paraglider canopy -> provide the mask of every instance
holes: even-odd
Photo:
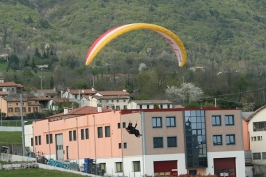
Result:
[[[89,66],[96,56],[104,47],[105,46],[114,39],[121,35],[131,31],[136,30],[143,29],[152,30],[156,32],[166,39],[166,40],[172,47],[174,51],[178,61],[180,67],[184,66],[186,62],[186,51],[184,46],[181,40],[171,31],[161,26],[145,23],[132,23],[134,24],[129,24],[116,27],[109,30],[103,34],[93,43],[88,52],[86,56],[85,62],[86,66]]]

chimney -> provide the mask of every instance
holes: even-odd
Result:
[[[100,103],[98,103],[97,106],[97,110],[98,112],[102,112],[102,107]]]
[[[68,108],[64,108],[64,114],[68,114]]]
[[[92,87],[92,91],[95,91],[94,87]]]

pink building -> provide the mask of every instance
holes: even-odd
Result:
[[[107,176],[140,176],[147,175],[156,176],[184,174],[186,173],[195,174],[216,174],[219,176],[224,171],[229,177],[245,176],[245,163],[242,119],[241,110],[236,109],[226,110],[215,108],[191,109],[182,108],[170,109],[129,110],[113,111],[105,109],[90,107],[84,107],[47,118],[33,123],[34,151],[42,153],[47,157],[59,160],[68,160],[78,161],[79,165],[83,164],[85,158],[90,158],[95,160],[105,171]],[[138,123],[137,127],[143,135],[140,138],[128,133],[125,129],[129,122]]]

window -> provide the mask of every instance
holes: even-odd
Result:
[[[153,128],[158,128],[162,127],[162,117],[153,117],[152,120],[152,124]]]
[[[234,115],[226,115],[225,118],[225,125],[234,125]]]
[[[28,107],[28,112],[31,112],[31,107]]]
[[[124,105],[124,109],[127,109],[127,107],[128,106]]]
[[[147,109],[149,109],[149,105],[147,105]]]
[[[31,138],[31,146],[33,146],[33,138]]]
[[[81,140],[84,140],[84,129],[81,129]]]
[[[105,137],[110,137],[110,126],[105,126]]]
[[[128,148],[127,147],[127,143],[124,143],[124,149]]]
[[[89,129],[87,127],[85,130],[85,138],[88,139],[89,139]]]
[[[97,130],[98,128],[98,138],[102,138],[103,136],[103,132],[102,127],[98,127]]]
[[[212,116],[212,126],[221,126],[221,116],[219,115],[216,115]]]
[[[262,152],[262,159],[266,159],[266,152]]]
[[[35,136],[35,145],[38,145],[38,138],[39,137]]]
[[[76,141],[77,136],[76,135],[76,130],[73,130],[73,141]]]
[[[126,128],[126,124],[127,123],[123,122],[123,128]]]
[[[167,137],[167,147],[177,147],[177,137]]]
[[[33,111],[36,112],[38,112],[38,107],[33,107]]]
[[[116,106],[116,110],[120,110],[120,106]]]
[[[253,131],[266,131],[266,121],[263,121],[259,122],[254,122],[253,125]]]
[[[174,117],[166,117],[166,127],[176,127],[176,118]]]
[[[229,145],[235,145],[235,135],[231,134],[232,135],[226,135],[226,144]]]
[[[50,135],[50,142],[52,145],[53,141],[53,137],[51,133]]]
[[[103,172],[106,172],[106,163],[100,163],[100,168],[105,171]]]
[[[116,172],[123,172],[123,166],[122,162],[116,162]]]
[[[15,107],[15,112],[20,112],[19,108],[17,107]]]
[[[120,123],[118,123],[118,129],[122,128],[121,127]]]
[[[18,103],[15,104],[18,106]]]
[[[41,136],[38,136],[38,140],[40,140],[38,142],[40,146],[41,144]]]
[[[8,108],[8,112],[13,112],[13,108]]]
[[[52,139],[52,134],[47,134],[46,137],[46,144],[52,144],[53,140]]]
[[[163,137],[154,137],[153,140],[153,147],[156,148],[163,148]]]
[[[122,147],[122,144],[120,142],[119,144],[119,149],[123,148]]]
[[[222,145],[222,135],[213,135],[213,145]]]
[[[133,161],[133,171],[136,172],[140,172],[141,171],[140,166],[140,161]]]
[[[261,153],[253,153],[253,160],[261,160]]]
[[[22,108],[24,113],[25,111],[26,113],[26,108],[25,107]]]
[[[142,109],[142,105],[138,105],[140,106],[140,109]]]
[[[69,131],[69,141],[72,141],[72,131]]]
[[[46,144],[49,144],[49,135],[47,133],[46,138]]]

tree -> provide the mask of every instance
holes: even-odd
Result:
[[[8,67],[15,71],[19,69],[19,57],[18,59],[17,55],[11,55],[10,57],[9,55],[8,62]]]
[[[178,89],[176,86],[172,86],[172,87],[167,86],[166,93],[170,100],[180,103],[181,102],[185,103],[189,103],[192,101],[196,101],[204,94],[201,88],[197,87],[191,83],[182,83],[180,87]]]

